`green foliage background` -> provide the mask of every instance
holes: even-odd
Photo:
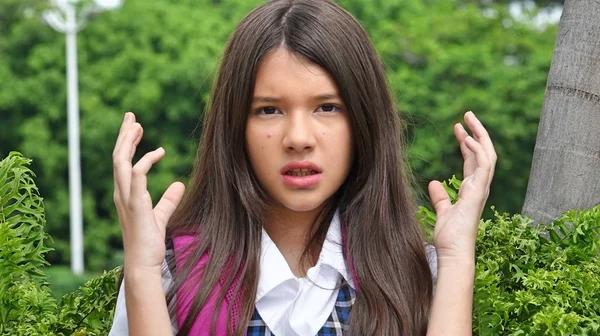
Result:
[[[551,223],[532,226],[533,220],[518,214],[499,213],[493,205],[489,208],[494,214],[493,219],[481,220],[476,241],[476,271],[474,287],[472,333],[479,336],[514,335],[600,335],[600,221],[600,204],[591,209],[583,211],[567,211]],[[425,207],[420,207],[417,216],[431,241],[437,215]],[[457,200],[461,181],[454,176],[443,183],[453,203]]]
[[[46,226],[44,204],[34,180],[35,175],[30,168],[31,160],[23,157],[19,152],[11,152],[9,156],[0,161],[0,247],[0,325],[0,335],[14,336],[55,335],[105,335],[112,322],[112,316],[117,294],[117,281],[120,270],[115,269],[91,280],[78,290],[64,295],[60,301],[52,297],[44,267],[48,265],[45,254],[50,250],[45,244],[51,240],[45,230]]]
[[[400,110],[407,121],[406,134],[411,144],[409,151],[412,167],[424,191],[428,180],[444,178],[462,170],[462,159],[451,129],[467,110],[474,110],[487,126],[495,143],[499,158],[490,200],[501,211],[519,213],[524,196],[556,28],[534,29],[509,17],[506,2],[450,0],[339,0],[340,4],[357,17],[368,31],[387,67],[387,73]],[[167,1],[126,0],[121,10],[99,15],[79,34],[79,63],[86,268],[96,272],[122,264],[121,235],[112,200],[112,175],[111,152],[124,111],[134,111],[145,128],[145,135],[139,153],[163,146],[169,154],[151,172],[149,188],[155,199],[174,180],[185,180],[191,169],[201,128],[200,121],[224,43],[238,20],[262,0],[189,0]],[[45,197],[47,230],[55,240],[47,260],[53,264],[68,264],[68,184],[64,36],[43,25],[38,15],[47,2],[42,0],[1,0],[0,8],[0,157],[6,156],[10,150],[18,150],[34,160],[32,167],[38,174],[40,191]]]

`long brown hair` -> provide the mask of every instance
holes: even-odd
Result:
[[[203,132],[187,196],[170,221],[167,235],[172,236],[184,232],[195,235],[197,241],[185,267],[174,274],[174,284],[167,295],[173,317],[173,296],[201,256],[208,251],[210,258],[202,273],[202,285],[194,297],[191,310],[184,324],[180,326],[178,335],[187,335],[201,308],[220,279],[224,284],[218,300],[222,303],[236,276],[240,280],[235,289],[242,299],[235,335],[244,335],[254,308],[258,279],[262,226],[269,197],[254,177],[245,148],[245,126],[251,104],[256,72],[262,57],[275,48],[282,47],[313,62],[328,71],[337,85],[350,119],[355,153],[349,177],[324,208],[317,221],[315,233],[308,240],[306,251],[312,251],[322,243],[334,212],[338,208],[345,238],[344,247],[359,286],[350,319],[350,333],[358,335],[425,335],[432,296],[432,281],[419,226],[415,218],[415,197],[412,193],[410,171],[406,161],[400,121],[389,91],[382,65],[366,32],[351,15],[332,2],[325,0],[273,0],[255,9],[240,22],[227,43],[203,126]]]

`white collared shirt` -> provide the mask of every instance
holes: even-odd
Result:
[[[259,279],[256,300],[256,308],[265,323],[275,335],[284,335],[313,336],[321,329],[332,312],[338,295],[338,288],[343,278],[355,290],[355,284],[346,267],[341,245],[341,230],[338,212],[336,213],[330,225],[317,263],[307,271],[307,277],[297,278],[292,272],[284,257],[263,228]],[[108,336],[123,336],[128,335],[128,327],[125,301],[124,284],[122,284],[119,293],[112,328]],[[437,277],[437,263],[435,250],[429,244],[427,252],[434,279]],[[168,271],[163,280],[165,293],[172,283],[172,276]],[[177,329],[174,321],[173,330],[175,334]]]
[[[350,276],[345,264],[341,245],[342,241],[339,217],[336,213],[330,225],[317,263],[307,271],[307,277],[297,278],[292,272],[284,257],[264,229],[262,237],[262,253],[260,263],[260,271],[256,302],[256,308],[265,323],[275,335],[288,335],[313,336],[321,329],[332,312],[334,308],[342,278],[348,282],[352,288],[356,289],[353,280]]]

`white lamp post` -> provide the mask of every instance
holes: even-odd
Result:
[[[83,252],[83,233],[82,218],[80,150],[79,117],[78,70],[77,59],[77,34],[84,26],[87,21],[92,15],[109,10],[113,10],[121,6],[123,0],[94,0],[79,10],[76,6],[81,0],[50,0],[53,9],[45,11],[43,15],[43,20],[54,29],[66,35],[66,55],[67,93],[68,135],[70,220],[71,265],[72,271],[76,274],[82,274],[84,269]]]

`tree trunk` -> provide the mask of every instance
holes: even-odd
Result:
[[[561,213],[570,209],[588,209],[600,203],[600,1],[576,0],[567,0],[564,5],[548,79],[525,201],[522,213],[534,219],[536,223],[542,222],[546,223],[558,217]]]

